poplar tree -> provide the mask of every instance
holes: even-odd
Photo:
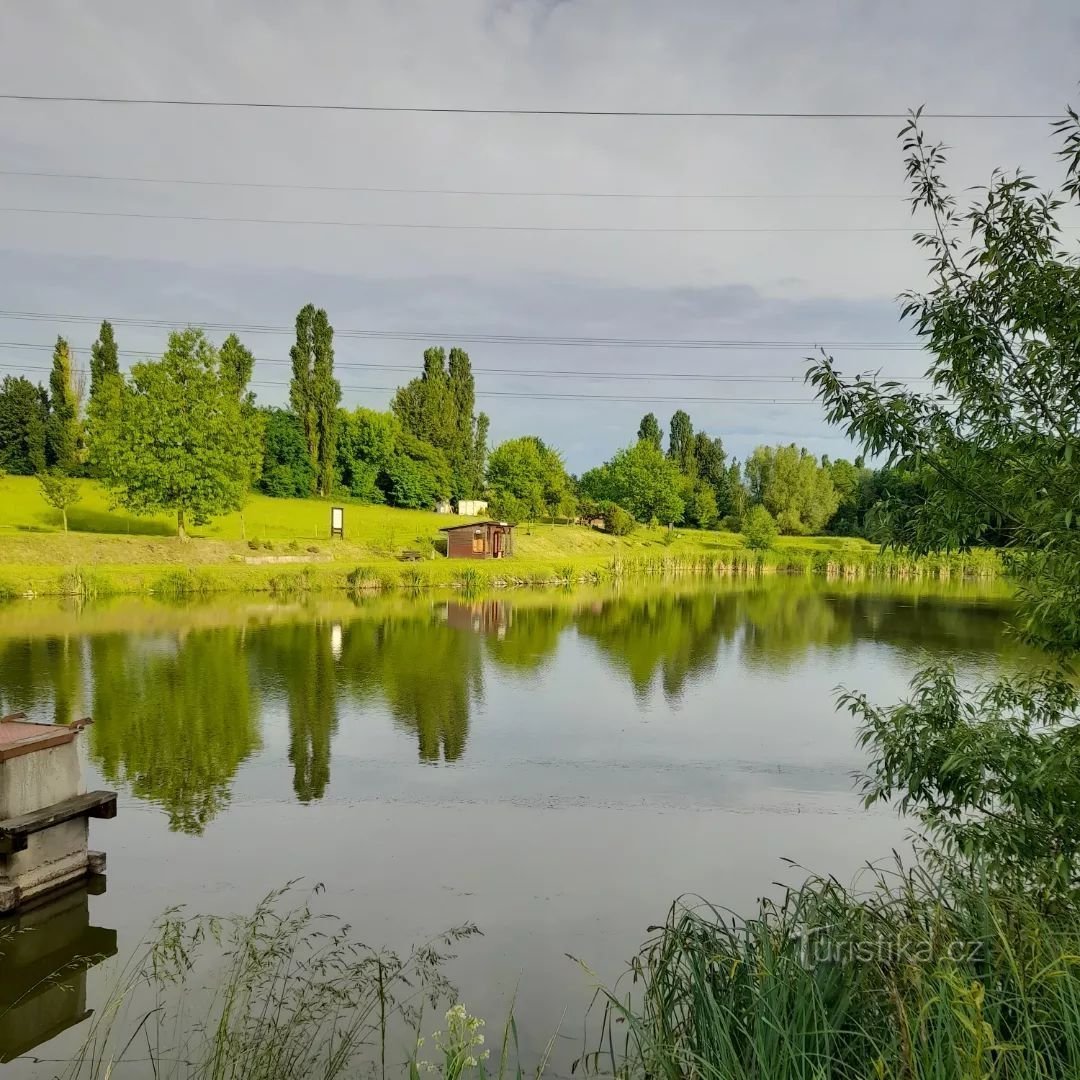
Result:
[[[313,476],[318,476],[318,416],[314,396],[314,327],[315,309],[312,304],[306,304],[299,312],[296,318],[296,341],[290,351],[292,363],[292,376],[289,396],[291,409],[301,422]]]
[[[317,309],[313,322],[313,359],[311,387],[316,421],[317,445],[315,468],[319,492],[322,496],[329,496],[333,491],[337,440],[338,408],[341,398],[341,388],[333,373],[333,330],[325,310]]]
[[[290,386],[290,403],[303,428],[313,475],[320,495],[329,495],[333,489],[337,426],[337,409],[341,396],[340,385],[333,375],[333,330],[325,310],[308,303],[298,313],[296,321],[296,342],[290,352],[292,363],[292,380]]]
[[[689,415],[683,410],[678,410],[671,416],[669,438],[668,457],[673,461],[684,475],[693,475],[694,468],[693,445],[693,427]]]
[[[71,350],[65,339],[58,337],[54,350],[52,368],[49,379],[50,410],[46,430],[46,448],[49,464],[66,473],[71,471],[77,463],[79,447],[78,401],[75,389]]]
[[[101,325],[98,338],[91,347],[89,396],[92,401],[99,393],[107,376],[119,374],[118,348],[116,343],[112,325],[105,319]]]

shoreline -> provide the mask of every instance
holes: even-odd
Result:
[[[757,553],[744,548],[714,553],[692,552],[641,557],[569,556],[561,559],[514,557],[496,562],[437,558],[411,562],[383,558],[331,559],[325,555],[251,564],[237,553],[228,562],[50,563],[7,564],[0,567],[0,599],[32,599],[38,597],[68,597],[83,599],[121,595],[138,595],[173,598],[224,593],[287,596],[310,593],[369,593],[395,590],[416,591],[444,588],[476,592],[538,586],[569,586],[645,578],[784,575],[833,579],[899,581],[998,580],[1004,572],[1000,556],[989,550],[916,557],[889,551],[791,547]]]

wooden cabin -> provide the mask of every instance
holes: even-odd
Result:
[[[477,522],[444,528],[440,530],[447,533],[447,558],[496,559],[513,554],[513,526],[505,522],[489,521]]]

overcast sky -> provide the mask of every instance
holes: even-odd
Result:
[[[711,0],[383,0],[296,3],[1,0],[0,93],[399,105],[595,109],[897,112],[924,103],[933,111],[1056,113],[1079,98],[1080,10],[1073,1],[730,3]],[[288,327],[304,302],[325,306],[338,330],[432,331],[431,344],[452,345],[455,333],[638,338],[898,342],[909,336],[897,322],[896,294],[922,285],[923,263],[906,233],[699,233],[428,230],[186,221],[17,213],[0,209],[0,309],[70,315]],[[101,181],[0,175],[0,207],[414,224],[732,228],[843,226],[909,227],[896,121],[538,117],[263,111],[0,101],[0,169],[246,183],[529,192],[773,196],[753,199],[599,198],[322,191]],[[470,344],[479,393],[645,396],[664,424],[678,406],[741,458],[759,443],[796,441],[835,456],[848,450],[816,405],[712,402],[706,398],[808,398],[802,384],[514,376],[481,369],[802,377],[805,350],[681,350]],[[531,431],[560,448],[573,470],[585,469],[631,440],[648,402],[481,396],[495,441]],[[1022,166],[1056,185],[1061,179],[1045,121],[928,121],[929,130],[953,146],[949,178],[959,187],[983,182],[993,166]],[[423,343],[338,337],[336,352],[345,405],[386,406],[391,388],[418,370]],[[260,359],[254,376],[260,400],[280,404],[286,397],[288,334],[243,333]],[[94,326],[0,318],[0,341],[49,345],[64,332],[85,364]],[[863,351],[839,353],[847,369],[919,375],[924,364],[916,352]],[[49,353],[3,345],[0,364],[44,379]],[[165,329],[117,327],[122,350],[161,350]]]

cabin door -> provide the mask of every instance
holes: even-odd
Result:
[[[497,530],[492,533],[492,552],[493,558],[499,558],[502,554],[502,532]]]

